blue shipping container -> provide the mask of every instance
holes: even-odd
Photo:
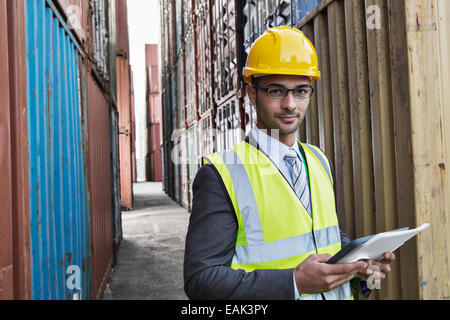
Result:
[[[291,0],[292,18],[292,22],[293,26],[294,26],[302,20],[305,16],[319,5],[323,0]]]
[[[50,0],[26,0],[27,85],[30,195],[30,222],[32,299],[89,299],[91,295],[91,282],[90,227],[87,180],[82,140],[82,134],[78,60],[78,52],[74,41]]]

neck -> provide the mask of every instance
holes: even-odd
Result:
[[[264,130],[267,134],[268,135],[284,144],[289,147],[293,146],[296,140],[296,132],[295,132],[288,134],[281,134],[279,129],[273,129],[263,128],[257,124],[256,123],[256,127],[260,130]]]

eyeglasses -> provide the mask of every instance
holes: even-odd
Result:
[[[314,91],[313,87],[309,85],[302,85],[297,87],[293,89],[288,89],[283,86],[270,86],[266,88],[257,85],[253,85],[253,87],[265,92],[267,96],[273,99],[283,99],[287,96],[289,91],[292,91],[295,98],[300,99],[307,99],[311,97]]]

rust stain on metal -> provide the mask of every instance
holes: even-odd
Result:
[[[71,252],[67,252],[67,260],[68,264],[70,264],[72,260],[72,253]]]

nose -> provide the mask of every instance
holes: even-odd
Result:
[[[294,111],[296,108],[296,99],[294,96],[292,91],[289,91],[286,97],[282,100],[281,101],[281,107],[290,111]]]

